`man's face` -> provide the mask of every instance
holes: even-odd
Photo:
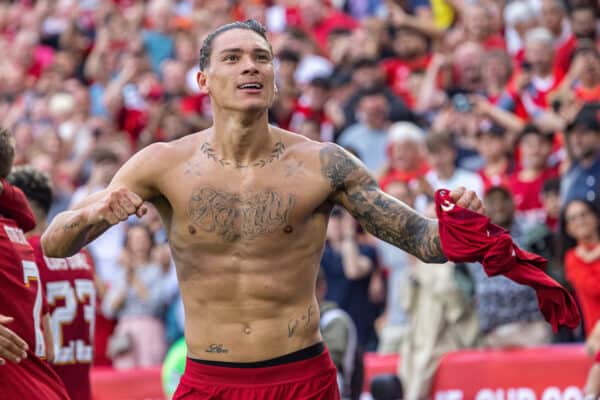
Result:
[[[371,67],[364,67],[357,70],[353,72],[352,77],[353,82],[357,84],[358,87],[363,88],[370,88],[375,86],[381,82],[381,70],[376,66]]]
[[[399,57],[408,60],[422,56],[427,53],[427,42],[425,38],[417,33],[406,30],[402,30],[397,32],[394,38],[393,46],[394,50]]]
[[[507,194],[500,191],[495,191],[484,197],[484,205],[486,212],[492,223],[507,228],[512,224],[514,212],[514,204],[511,198]]]
[[[591,9],[578,9],[573,12],[571,17],[572,21],[572,27],[574,35],[579,39],[587,38],[592,40],[596,40],[596,19]]]
[[[442,147],[428,152],[428,161],[433,170],[439,171],[441,170],[446,171],[454,167],[454,163],[456,158],[456,154],[453,148],[446,147]]]
[[[364,117],[365,123],[372,127],[379,128],[386,122],[389,110],[386,98],[382,95],[376,95],[372,96],[366,96],[359,102],[359,111]]]
[[[467,11],[467,19],[466,26],[468,31],[472,37],[476,39],[481,40],[485,39],[489,35],[490,23],[490,14],[484,7],[480,6],[470,6]]]
[[[577,160],[593,157],[598,152],[599,146],[598,142],[600,138],[598,133],[593,130],[580,126],[575,126],[568,136],[574,157]]]
[[[549,48],[548,44],[542,41],[534,41],[527,44],[525,48],[525,58],[531,65],[534,73],[546,73],[551,71],[554,58],[554,51]]]
[[[275,92],[274,73],[271,50],[266,40],[256,33],[246,29],[233,29],[222,33],[214,39],[209,64],[204,71],[199,72],[197,78],[199,86],[203,92],[210,95],[213,109],[220,108],[241,111],[255,111],[264,110],[270,107],[273,101]]]
[[[550,142],[541,138],[536,134],[529,134],[522,137],[519,145],[522,157],[522,162],[526,168],[543,169],[545,166],[552,149]]]
[[[560,32],[562,28],[562,22],[564,15],[564,11],[559,5],[556,0],[545,0],[542,4],[540,13],[542,25],[548,29],[552,32]]]

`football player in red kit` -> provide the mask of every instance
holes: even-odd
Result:
[[[8,184],[4,179],[11,169],[14,153],[11,134],[0,128],[0,315],[0,361],[0,397],[4,399],[33,400],[43,399],[52,400],[64,400],[69,398],[59,377],[43,359],[53,357],[52,338],[50,334],[49,317],[40,282],[40,275],[35,260],[33,250],[25,238],[24,231],[30,231],[35,225],[35,219],[22,192]]]
[[[28,240],[34,250],[36,262],[38,266],[51,317],[51,328],[54,340],[54,359],[52,366],[61,378],[71,398],[79,400],[91,400],[91,392],[89,372],[93,357],[93,339],[95,316],[96,296],[93,263],[89,253],[82,251],[75,255],[66,259],[44,257],[40,243],[40,237],[47,225],[47,218],[53,196],[51,185],[47,176],[31,167],[16,167],[7,178],[10,183],[23,191],[36,218],[37,225],[28,235]]]

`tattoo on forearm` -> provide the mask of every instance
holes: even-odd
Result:
[[[210,353],[216,353],[220,354],[224,353],[228,353],[230,351],[226,348],[225,348],[223,344],[210,344],[208,348],[205,351],[205,352]]]
[[[446,262],[441,246],[436,221],[420,215],[402,203],[381,191],[376,181],[355,158],[334,145],[328,145],[321,150],[320,155],[322,175],[328,180],[338,199],[364,227],[368,231],[379,238],[397,246],[427,262]]]
[[[65,231],[67,231],[72,229],[77,228],[81,226],[81,222],[79,221],[75,222],[74,222],[67,224],[63,225],[62,229]]]
[[[215,233],[227,241],[232,242],[240,239],[251,240],[261,235],[272,233],[287,226],[289,217],[296,200],[295,195],[272,191],[235,193],[220,191],[210,187],[203,187],[193,192],[188,205],[188,214],[193,225],[206,232]]]

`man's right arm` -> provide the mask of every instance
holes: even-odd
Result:
[[[86,198],[73,209],[59,214],[53,220],[42,236],[41,243],[45,256],[62,258],[74,255],[82,248],[99,236],[109,228],[119,222],[127,220],[129,216],[135,214],[140,218],[146,211],[143,202],[159,195],[156,185],[156,180],[164,166],[160,161],[165,159],[164,151],[166,144],[158,143],[147,147],[136,154],[123,165],[111,182],[107,189],[91,195]]]

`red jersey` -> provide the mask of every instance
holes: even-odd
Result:
[[[48,258],[44,256],[41,247],[40,236],[33,236],[28,239],[33,249],[43,285],[50,314],[54,341],[55,357],[52,366],[62,380],[71,398],[76,399],[91,400],[91,390],[89,373],[93,357],[93,336],[95,320],[96,298],[94,279],[93,261],[88,253],[83,251],[69,258]]]
[[[518,170],[511,176],[509,182],[509,187],[513,195],[516,212],[516,216],[526,223],[532,223],[536,222],[543,223],[546,218],[546,213],[542,201],[541,190],[545,181],[559,176],[556,168],[547,168],[536,178],[531,181],[524,181],[520,179]]]
[[[404,60],[397,58],[393,58],[385,60],[380,64],[385,74],[387,85],[393,90],[395,94],[402,98],[410,108],[414,107],[416,100],[411,92],[409,79],[412,74],[417,71],[424,71],[427,67],[431,60],[431,55],[427,55],[414,60]]]
[[[0,197],[0,313],[15,318],[7,326],[25,341],[28,345],[27,357],[18,364],[8,362],[0,368],[0,396],[5,399],[34,400],[40,399],[61,400],[69,398],[60,379],[47,363],[42,359],[46,357],[46,351],[42,326],[42,317],[47,310],[40,282],[40,277],[33,251],[25,237],[22,228],[29,229],[36,224],[23,193],[2,181],[4,189]],[[17,209],[19,214],[12,220],[6,217]]]

